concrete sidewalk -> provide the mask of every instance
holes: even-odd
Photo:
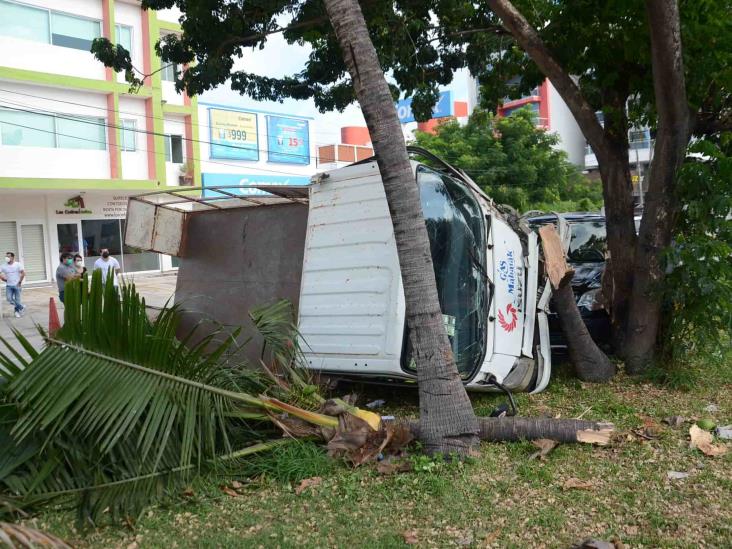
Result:
[[[36,328],[37,323],[47,330],[49,318],[49,298],[53,297],[56,303],[60,319],[63,323],[63,305],[58,300],[58,293],[55,285],[24,287],[22,294],[22,302],[26,307],[25,315],[21,318],[14,318],[13,307],[6,302],[4,284],[0,290],[0,297],[2,301],[2,317],[0,321],[0,336],[10,342],[15,343],[16,339],[12,331],[14,327],[23,335],[38,349],[42,348],[43,341]],[[161,307],[170,299],[171,305],[177,278],[177,273],[169,273],[131,276],[125,277],[128,282],[134,282],[138,291],[145,299],[148,306]],[[4,346],[0,346],[5,351]]]

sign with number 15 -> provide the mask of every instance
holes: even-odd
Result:
[[[257,115],[253,113],[209,108],[211,150],[209,158],[216,159],[259,160],[257,130]]]
[[[309,138],[309,125],[307,120],[277,116],[267,116],[268,151],[268,161],[275,163],[300,164],[306,165],[310,163]]]

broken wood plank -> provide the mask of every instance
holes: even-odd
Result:
[[[557,289],[566,284],[570,281],[574,274],[574,270],[570,268],[567,263],[559,235],[553,225],[549,224],[539,228],[539,234],[541,238],[547,274],[553,289]]]

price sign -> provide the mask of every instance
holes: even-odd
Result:
[[[214,159],[259,160],[257,128],[257,115],[253,113],[209,108],[211,152],[210,157]]]

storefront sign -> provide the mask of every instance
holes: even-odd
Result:
[[[253,160],[259,160],[257,128],[257,115],[253,113],[209,108],[210,143],[210,158],[215,159]]]
[[[56,207],[54,211],[56,215],[71,216],[92,216],[96,218],[122,219],[126,217],[127,205],[128,197],[124,195],[106,196],[89,195],[85,196],[78,195],[68,199],[62,203],[62,207]]]
[[[284,176],[249,174],[232,174],[202,173],[203,188],[202,196],[206,197],[219,196],[223,197],[227,196],[210,189],[212,187],[246,186],[251,185],[271,185],[302,186],[310,184],[310,178],[306,176]],[[232,187],[224,190],[229,193],[248,196],[259,195],[267,195],[270,193],[257,189]]]
[[[454,112],[453,108],[452,95],[452,91],[445,91],[440,93],[438,102],[436,104],[433,109],[432,118],[442,118],[452,116]],[[397,112],[400,123],[404,124],[415,121],[415,118],[412,112],[411,106],[412,102],[412,97],[398,102],[397,105]]]
[[[56,209],[55,213],[59,215],[72,215],[89,214],[93,213],[92,210],[86,208],[85,202],[83,196],[77,195],[66,200],[63,205],[63,209]]]
[[[268,154],[268,161],[275,163],[298,164],[306,165],[310,163],[309,138],[309,124],[307,120],[298,119],[276,116],[267,116]]]

